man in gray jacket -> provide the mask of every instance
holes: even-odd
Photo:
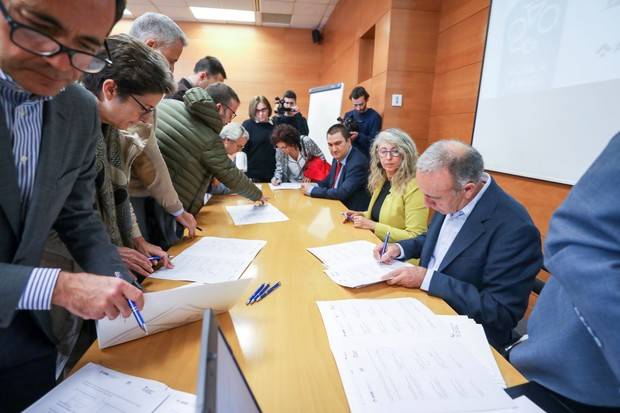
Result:
[[[95,167],[95,145],[99,123],[95,102],[88,92],[72,83],[83,73],[102,70],[106,62],[93,56],[103,45],[104,39],[124,11],[125,1],[65,0],[12,0],[9,9],[0,1],[0,167],[0,349],[0,411],[21,411],[55,385],[56,350],[49,311],[54,304],[86,319],[116,318],[120,313],[125,317],[132,315],[126,299],[135,300],[140,308],[144,305],[141,291],[127,282],[110,276],[117,272],[130,279],[93,206]],[[81,266],[91,273],[71,273],[49,268],[38,267],[47,235],[53,226]]]

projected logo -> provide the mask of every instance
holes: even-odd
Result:
[[[504,24],[506,28],[503,53],[501,61],[501,78],[499,83],[502,87],[501,94],[517,94],[534,91],[547,87],[552,81],[556,68],[557,57],[559,52],[563,27],[567,4],[567,0],[533,0],[533,1],[518,1],[508,15]]]

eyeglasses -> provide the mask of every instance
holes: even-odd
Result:
[[[232,113],[231,120],[235,118],[237,116],[236,112],[231,109],[228,105],[222,103],[222,107],[223,106],[228,109]]]
[[[260,109],[256,109],[256,113],[268,112],[269,109],[265,107],[265,108]]]
[[[0,1],[0,9],[10,28],[10,40],[18,47],[30,53],[44,57],[52,57],[65,52],[69,57],[71,66],[82,72],[92,74],[100,72],[108,64],[112,64],[109,51],[106,43],[104,41],[104,46],[108,56],[109,57],[105,59],[90,53],[70,48],[65,46],[52,37],[34,28],[16,21],[9,15],[7,10],[2,1]]]
[[[149,107],[146,106],[141,102],[136,97],[131,94],[128,95],[141,107],[141,108],[143,112],[141,116],[144,116],[153,112],[154,111],[154,107],[149,108]]]
[[[396,158],[401,157],[401,152],[397,149],[393,149],[391,150],[377,150],[377,153],[380,158],[387,158],[389,154],[391,158]]]

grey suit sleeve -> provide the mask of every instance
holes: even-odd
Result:
[[[460,267],[471,265],[472,269],[483,268],[482,280],[486,287],[480,290],[474,285],[441,272],[434,271],[428,293],[443,298],[458,314],[466,314],[488,327],[503,331],[514,327],[527,308],[527,299],[533,285],[534,279],[542,264],[542,258],[539,233],[533,225],[522,225],[515,228],[504,228],[505,233],[493,240],[486,255],[478,258],[459,258]],[[495,346],[499,343],[490,343]]]
[[[54,227],[74,258],[85,271],[96,274],[112,276],[115,271],[119,271],[128,281],[133,280],[127,269],[121,260],[115,247],[111,242],[98,211],[94,208],[96,167],[95,162],[95,146],[96,138],[100,132],[98,117],[93,117],[92,134],[84,138],[85,150],[86,155],[79,167],[78,175],[59,215],[55,222]]]
[[[559,282],[570,297],[573,305],[581,316],[580,320],[607,362],[614,375],[620,380],[620,291],[620,210],[617,203],[620,198],[620,167],[618,161],[620,154],[620,133],[613,138],[608,146],[572,190],[564,204],[557,210],[552,219],[545,247],[545,256],[546,264],[552,275]]]

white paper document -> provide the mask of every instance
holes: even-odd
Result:
[[[242,225],[288,221],[288,217],[271,204],[267,204],[258,206],[252,204],[251,205],[225,206],[235,225]]]
[[[267,242],[262,240],[249,240],[230,238],[204,237],[171,260],[175,267],[171,269],[163,268],[154,273],[149,277],[163,279],[193,281],[204,283],[215,283],[234,280],[238,279]]]
[[[147,326],[150,335],[176,327],[201,319],[205,309],[210,308],[217,313],[227,311],[235,305],[244,295],[252,279],[248,278],[212,284],[205,284],[195,283],[173,289],[144,294],[144,308],[141,312]],[[144,337],[144,332],[139,328],[134,316],[126,318],[119,317],[114,320],[102,319],[97,322],[97,335],[100,348],[105,348]]]
[[[485,367],[495,383],[506,389],[506,384],[492,352],[490,345],[487,340],[482,326],[466,316],[456,315],[442,315],[437,317],[444,321],[450,328],[450,333],[452,338],[461,342],[464,347]]]
[[[511,409],[515,406],[494,375],[497,368],[484,335],[480,338],[477,324],[465,317],[446,317],[436,315],[419,301],[412,298],[391,299],[357,299],[317,302],[326,330],[328,340],[338,368],[351,412],[474,412],[488,410]]]
[[[356,299],[316,302],[319,307],[330,343],[342,344],[353,343],[376,337],[381,337],[388,341],[419,338],[447,338],[451,335],[448,326],[427,307],[418,300],[411,298],[399,298],[395,299]]]
[[[377,339],[367,339],[354,345],[332,345],[332,351],[336,360],[351,412],[423,412],[427,413],[462,412],[510,408],[514,405],[511,398],[489,378],[482,366],[458,342],[448,339],[424,340],[393,342]]]
[[[354,241],[321,247],[309,248],[307,250],[325,264],[326,268],[325,272],[333,281],[342,286],[355,288],[384,281],[382,277],[386,274],[396,269],[407,266],[411,266],[411,264],[399,261],[395,261],[390,264],[381,264],[373,257],[373,250],[376,245],[368,241]]]
[[[82,412],[91,413],[106,412],[129,413],[165,411],[157,409],[175,392],[163,383],[124,374],[93,363],[89,363],[56,387],[28,408],[25,412],[38,413],[51,413],[64,412],[77,413]],[[179,413],[189,412],[194,410],[178,410]],[[191,401],[190,397],[185,398]]]
[[[301,183],[296,183],[284,182],[279,185],[274,185],[270,183],[269,182],[269,186],[272,191],[281,190],[293,190],[297,189],[297,190],[301,189]]]

